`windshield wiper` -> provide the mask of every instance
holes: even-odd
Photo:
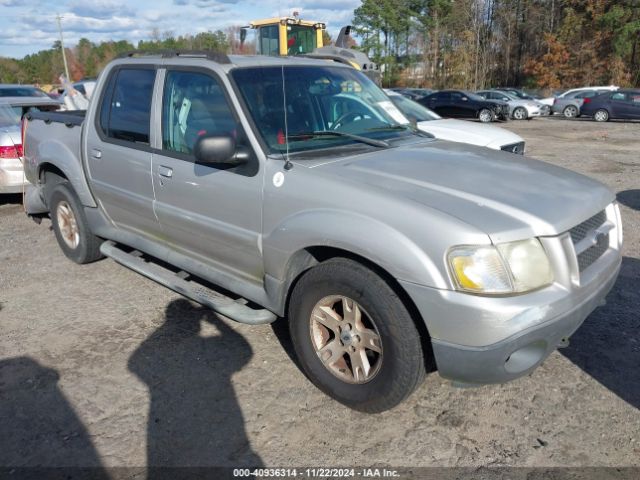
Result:
[[[317,131],[297,133],[292,135],[287,136],[290,138],[310,137],[329,136],[344,137],[349,138],[356,141],[377,147],[386,148],[391,147],[386,141],[373,139],[353,134],[343,132],[335,131],[321,130],[323,131]]]
[[[433,136],[418,129],[417,127],[410,124],[406,125],[392,125],[381,127],[376,127],[368,129],[368,131],[409,131],[415,134],[422,136],[429,137]]]

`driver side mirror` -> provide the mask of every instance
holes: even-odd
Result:
[[[468,98],[466,97],[462,97],[461,100],[464,101],[468,101]]]
[[[249,159],[249,154],[246,148],[237,146],[234,138],[229,135],[219,135],[217,136],[201,136],[196,142],[193,151],[197,163],[208,165],[212,164],[236,166],[246,163]]]

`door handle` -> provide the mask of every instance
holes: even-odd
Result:
[[[102,158],[102,154],[101,150],[97,149],[91,149],[90,156],[96,159],[100,159]]]
[[[171,178],[173,173],[173,172],[172,168],[160,165],[158,168],[158,173],[159,175],[167,178]]]

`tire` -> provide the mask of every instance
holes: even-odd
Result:
[[[494,121],[495,117],[494,113],[489,109],[484,108],[486,109],[481,109],[478,114],[478,119],[483,123],[489,123],[493,121]]]
[[[512,115],[515,120],[524,120],[529,118],[528,113],[526,109],[522,107],[518,107],[516,108],[515,108]]]
[[[607,122],[609,119],[609,112],[605,109],[598,109],[594,114],[594,120],[600,122]]]
[[[578,109],[576,106],[572,105],[567,105],[563,110],[563,114],[565,118],[577,118],[579,115]]]
[[[82,206],[75,192],[67,181],[63,181],[52,188],[48,202],[53,229],[59,245],[65,255],[75,263],[84,264],[92,262],[103,257],[99,249],[102,241],[91,232]]]
[[[305,273],[295,286],[290,298],[288,315],[290,333],[300,365],[307,376],[319,389],[342,404],[361,412],[376,413],[393,408],[409,396],[424,381],[425,365],[420,335],[412,317],[402,301],[388,284],[373,271],[354,261],[342,258],[335,258],[322,263]],[[356,369],[353,360],[364,354],[369,370]],[[321,360],[319,350],[324,350],[325,357],[334,359],[333,363]],[[361,313],[360,322],[354,320],[359,309]],[[316,320],[321,317],[311,314],[319,312],[323,318],[322,323]],[[330,320],[334,325],[330,329],[325,324]],[[367,342],[373,349],[364,348]],[[349,353],[357,348],[361,349],[354,353]]]

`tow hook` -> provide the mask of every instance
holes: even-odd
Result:
[[[570,342],[568,337],[562,337],[557,346],[557,348],[565,348],[569,346]]]

